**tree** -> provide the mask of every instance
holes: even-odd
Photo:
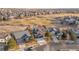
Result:
[[[76,40],[77,38],[75,33],[71,30],[70,32],[69,30],[70,39],[72,40]]]
[[[10,39],[7,44],[9,50],[10,49],[16,48],[17,45],[15,40],[14,39]]]
[[[50,33],[47,31],[46,30],[45,37],[50,37]]]
[[[62,39],[65,40],[66,40],[67,36],[67,32],[65,31],[63,31]]]
[[[47,31],[46,31],[45,35],[47,43],[48,42],[50,42],[51,38],[51,33]]]

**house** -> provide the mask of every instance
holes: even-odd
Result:
[[[2,51],[6,48],[4,47],[8,44],[6,44],[11,37],[9,34],[5,33],[0,33],[0,51]]]
[[[55,23],[59,24],[70,25],[74,25],[78,22],[76,22],[77,18],[73,17],[66,16],[64,17],[56,18],[56,22]],[[61,19],[60,20],[60,18],[61,18]]]
[[[55,35],[54,35],[51,37],[53,42],[55,43],[59,43],[59,41]]]
[[[39,33],[38,31],[35,35],[34,33],[35,40],[36,39],[38,44],[41,45],[42,45],[46,43],[44,39],[44,34],[39,31]]]
[[[79,37],[79,29],[72,29],[72,30],[76,35],[78,39]]]
[[[39,45],[47,44],[46,43],[46,41],[44,39],[44,34],[46,30],[47,29],[43,26],[37,25],[39,26],[34,26],[32,30],[32,32],[34,36],[34,37]]]
[[[77,19],[76,24],[79,24],[79,21]]]
[[[0,43],[4,43],[10,39],[11,37],[9,34],[5,33],[0,33]]]
[[[42,38],[44,36],[45,30],[44,32],[45,29],[41,26],[34,26],[32,30],[32,32],[34,36],[34,38]]]
[[[5,51],[5,47],[7,45],[3,43],[0,43],[0,51]]]
[[[28,42],[31,36],[30,32],[27,30],[23,30],[25,31],[20,31],[12,32],[11,34],[12,38],[14,38],[16,40],[17,44],[24,44],[27,40]]]
[[[63,19],[64,24],[71,25],[75,25],[76,23],[76,19],[72,17],[66,17],[68,18],[64,17],[64,21]]]
[[[61,32],[60,31],[58,28],[49,28],[48,30],[51,34],[51,38],[54,43],[58,43],[61,38],[61,37],[63,33]]]
[[[52,33],[50,34],[55,34],[56,35],[60,32],[58,28],[48,28],[48,32]]]

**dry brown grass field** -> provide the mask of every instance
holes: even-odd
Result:
[[[27,27],[25,26],[19,26],[22,25],[31,25],[35,24],[42,25],[50,26],[54,26],[53,23],[52,25],[50,20],[54,18],[54,17],[58,17],[69,16],[79,16],[79,13],[75,14],[77,13],[72,14],[74,13],[59,13],[61,14],[56,14],[46,15],[42,15],[29,17],[26,17],[22,19],[12,19],[9,21],[4,21],[0,22],[0,32],[9,32],[14,31],[23,30]]]

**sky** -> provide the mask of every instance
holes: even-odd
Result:
[[[0,8],[78,8],[79,7],[79,3],[78,0],[0,0]]]

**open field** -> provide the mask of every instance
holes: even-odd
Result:
[[[12,19],[9,21],[1,21],[0,24],[0,32],[9,32],[13,31],[24,30],[26,27],[26,25],[31,25],[36,24],[41,25],[52,26],[50,25],[54,26],[53,23],[52,25],[50,20],[52,19],[52,21],[54,17],[58,17],[69,16],[79,16],[79,14],[65,13],[66,14],[62,13],[61,14],[57,14],[45,15],[41,15],[37,16],[27,17],[23,19]]]
[[[79,16],[79,14],[66,13],[65,14],[63,13],[59,13],[61,14],[57,14],[45,15],[41,15],[37,16],[27,17],[23,19],[12,19],[9,21],[4,21],[0,22],[0,26],[1,24],[6,25],[4,24],[8,25],[6,24],[11,25],[24,25],[33,24],[44,25],[42,24],[47,25],[51,24],[50,23],[50,20],[56,17],[71,16]]]

